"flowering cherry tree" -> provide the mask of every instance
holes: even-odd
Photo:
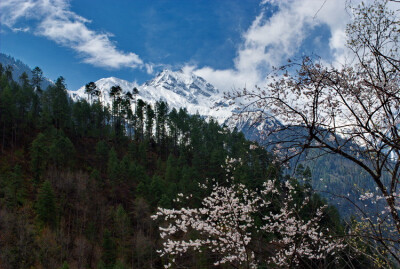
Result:
[[[246,100],[248,111],[257,111],[257,117],[264,119],[272,114],[278,117],[285,124],[277,127],[275,131],[283,136],[275,147],[276,154],[282,156],[282,161],[296,158],[300,155],[313,158],[318,154],[336,154],[348,160],[368,174],[375,184],[374,197],[359,200],[366,206],[374,199],[380,199],[384,204],[377,212],[376,216],[369,215],[365,210],[360,210],[362,217],[369,227],[358,235],[375,242],[373,248],[379,244],[400,265],[400,200],[399,195],[400,167],[400,26],[399,1],[375,0],[350,9],[353,19],[347,28],[347,47],[349,54],[348,61],[335,66],[328,66],[318,59],[305,57],[299,62],[290,62],[272,74],[266,87],[240,91],[228,97]],[[302,154],[310,151],[314,154]],[[356,205],[354,198],[352,203]]]
[[[257,191],[248,190],[243,184],[235,183],[235,179],[230,174],[234,160],[227,160],[227,172],[228,180],[222,184],[215,182],[212,186],[210,195],[204,198],[200,208],[187,208],[173,209],[159,208],[153,219],[161,221],[160,236],[163,240],[163,247],[159,252],[160,256],[170,258],[165,268],[171,267],[178,257],[190,250],[201,252],[206,249],[212,253],[216,253],[218,257],[213,265],[229,264],[235,267],[256,268],[259,263],[268,263],[285,268],[297,265],[322,261],[345,247],[343,240],[332,237],[330,230],[321,228],[320,222],[324,214],[325,206],[318,208],[314,216],[307,221],[299,218],[299,211],[309,203],[311,197],[306,197],[302,204],[296,204],[293,197],[297,190],[287,181],[281,186],[277,180],[269,180],[264,183],[262,189]],[[254,243],[261,238],[266,238],[267,234],[273,238],[267,242],[272,252],[266,260],[259,260],[266,255],[259,255]],[[194,231],[198,234],[198,238],[185,240],[182,235]],[[273,210],[272,202],[277,199],[281,200],[281,206],[279,210]],[[179,193],[177,200],[190,199]],[[262,221],[260,222],[255,221],[259,216]],[[260,212],[266,213],[260,217]]]

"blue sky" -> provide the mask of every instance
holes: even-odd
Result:
[[[152,77],[163,68],[179,69],[185,68],[203,77],[223,90],[264,83],[266,75],[272,66],[280,65],[288,58],[304,54],[316,53],[329,63],[339,63],[344,61],[344,29],[349,17],[345,9],[345,0],[320,0],[286,1],[266,0],[262,1],[246,0],[228,0],[154,1],[102,0],[93,1],[79,0],[1,0],[0,5],[0,51],[21,60],[32,67],[39,66],[52,81],[61,75],[65,77],[68,88],[74,91],[89,81],[95,81],[103,77],[114,76],[141,84]]]

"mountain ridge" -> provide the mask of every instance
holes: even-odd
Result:
[[[9,65],[13,67],[12,75],[13,79],[18,82],[19,81],[19,77],[25,72],[30,80],[32,77],[32,68],[31,68],[26,64],[20,60],[13,57],[9,55],[3,54],[5,53],[0,53],[0,62],[3,66],[3,68],[7,68],[5,67]],[[41,88],[44,89],[48,89],[46,88],[54,83],[49,79],[47,77],[43,77],[43,81],[41,83]]]
[[[190,114],[198,114],[207,118],[212,118],[223,124],[232,114],[233,108],[229,107],[221,92],[211,84],[204,79],[192,73],[182,71],[184,70],[173,71],[166,69],[157,74],[154,78],[139,85],[136,82],[132,82],[114,77],[103,78],[96,81],[96,85],[101,94],[100,101],[111,105],[112,100],[109,95],[109,91],[112,86],[120,86],[123,93],[131,92],[133,88],[137,88],[139,92],[137,98],[149,103],[153,104],[158,101],[164,101],[168,103],[169,107],[177,109],[186,108]],[[85,92],[85,85],[75,91],[67,91],[73,100],[85,99],[88,100],[90,99]]]

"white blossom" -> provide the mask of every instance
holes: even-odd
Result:
[[[163,247],[158,253],[162,256],[177,257],[190,250],[199,251],[205,248],[220,255],[214,265],[228,263],[240,265],[246,265],[251,268],[257,268],[256,256],[251,247],[252,242],[266,233],[273,235],[273,240],[267,243],[274,247],[275,252],[267,262],[280,267],[288,267],[290,262],[297,264],[303,259],[321,260],[345,247],[343,241],[330,237],[328,229],[322,229],[319,224],[324,214],[325,206],[318,208],[314,217],[307,221],[299,219],[298,211],[309,203],[310,199],[306,196],[301,205],[294,204],[293,199],[294,187],[288,180],[284,184],[288,191],[285,198],[281,198],[281,209],[277,212],[271,211],[272,200],[281,196],[277,186],[277,180],[269,180],[265,182],[259,193],[247,189],[243,184],[235,183],[229,179],[228,186],[222,186],[214,181],[211,194],[203,199],[201,208],[191,208],[171,209],[159,208],[153,218],[165,221],[165,226],[160,227],[160,237],[164,240]],[[194,240],[177,237],[181,232],[186,233],[191,230],[195,231],[201,236]],[[262,217],[263,222],[261,226],[256,227],[255,216],[256,212],[270,212]],[[227,158],[227,169],[237,162]],[[254,234],[255,229],[260,234]],[[172,265],[168,264],[168,268]]]

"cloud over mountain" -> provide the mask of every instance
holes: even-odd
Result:
[[[346,0],[312,0],[296,1],[292,0],[282,1],[267,0],[260,3],[261,11],[249,27],[242,35],[243,41],[238,47],[236,56],[234,60],[234,68],[228,69],[215,69],[209,66],[198,68],[190,66],[194,73],[205,78],[219,88],[228,91],[232,88],[252,87],[256,85],[261,86],[265,84],[265,77],[272,67],[284,64],[287,59],[299,55],[302,45],[315,35],[314,30],[318,27],[326,27],[329,32],[328,50],[330,59],[322,59],[334,64],[343,63],[345,59],[345,28],[350,19],[346,6]],[[317,42],[318,36],[313,41]]]

